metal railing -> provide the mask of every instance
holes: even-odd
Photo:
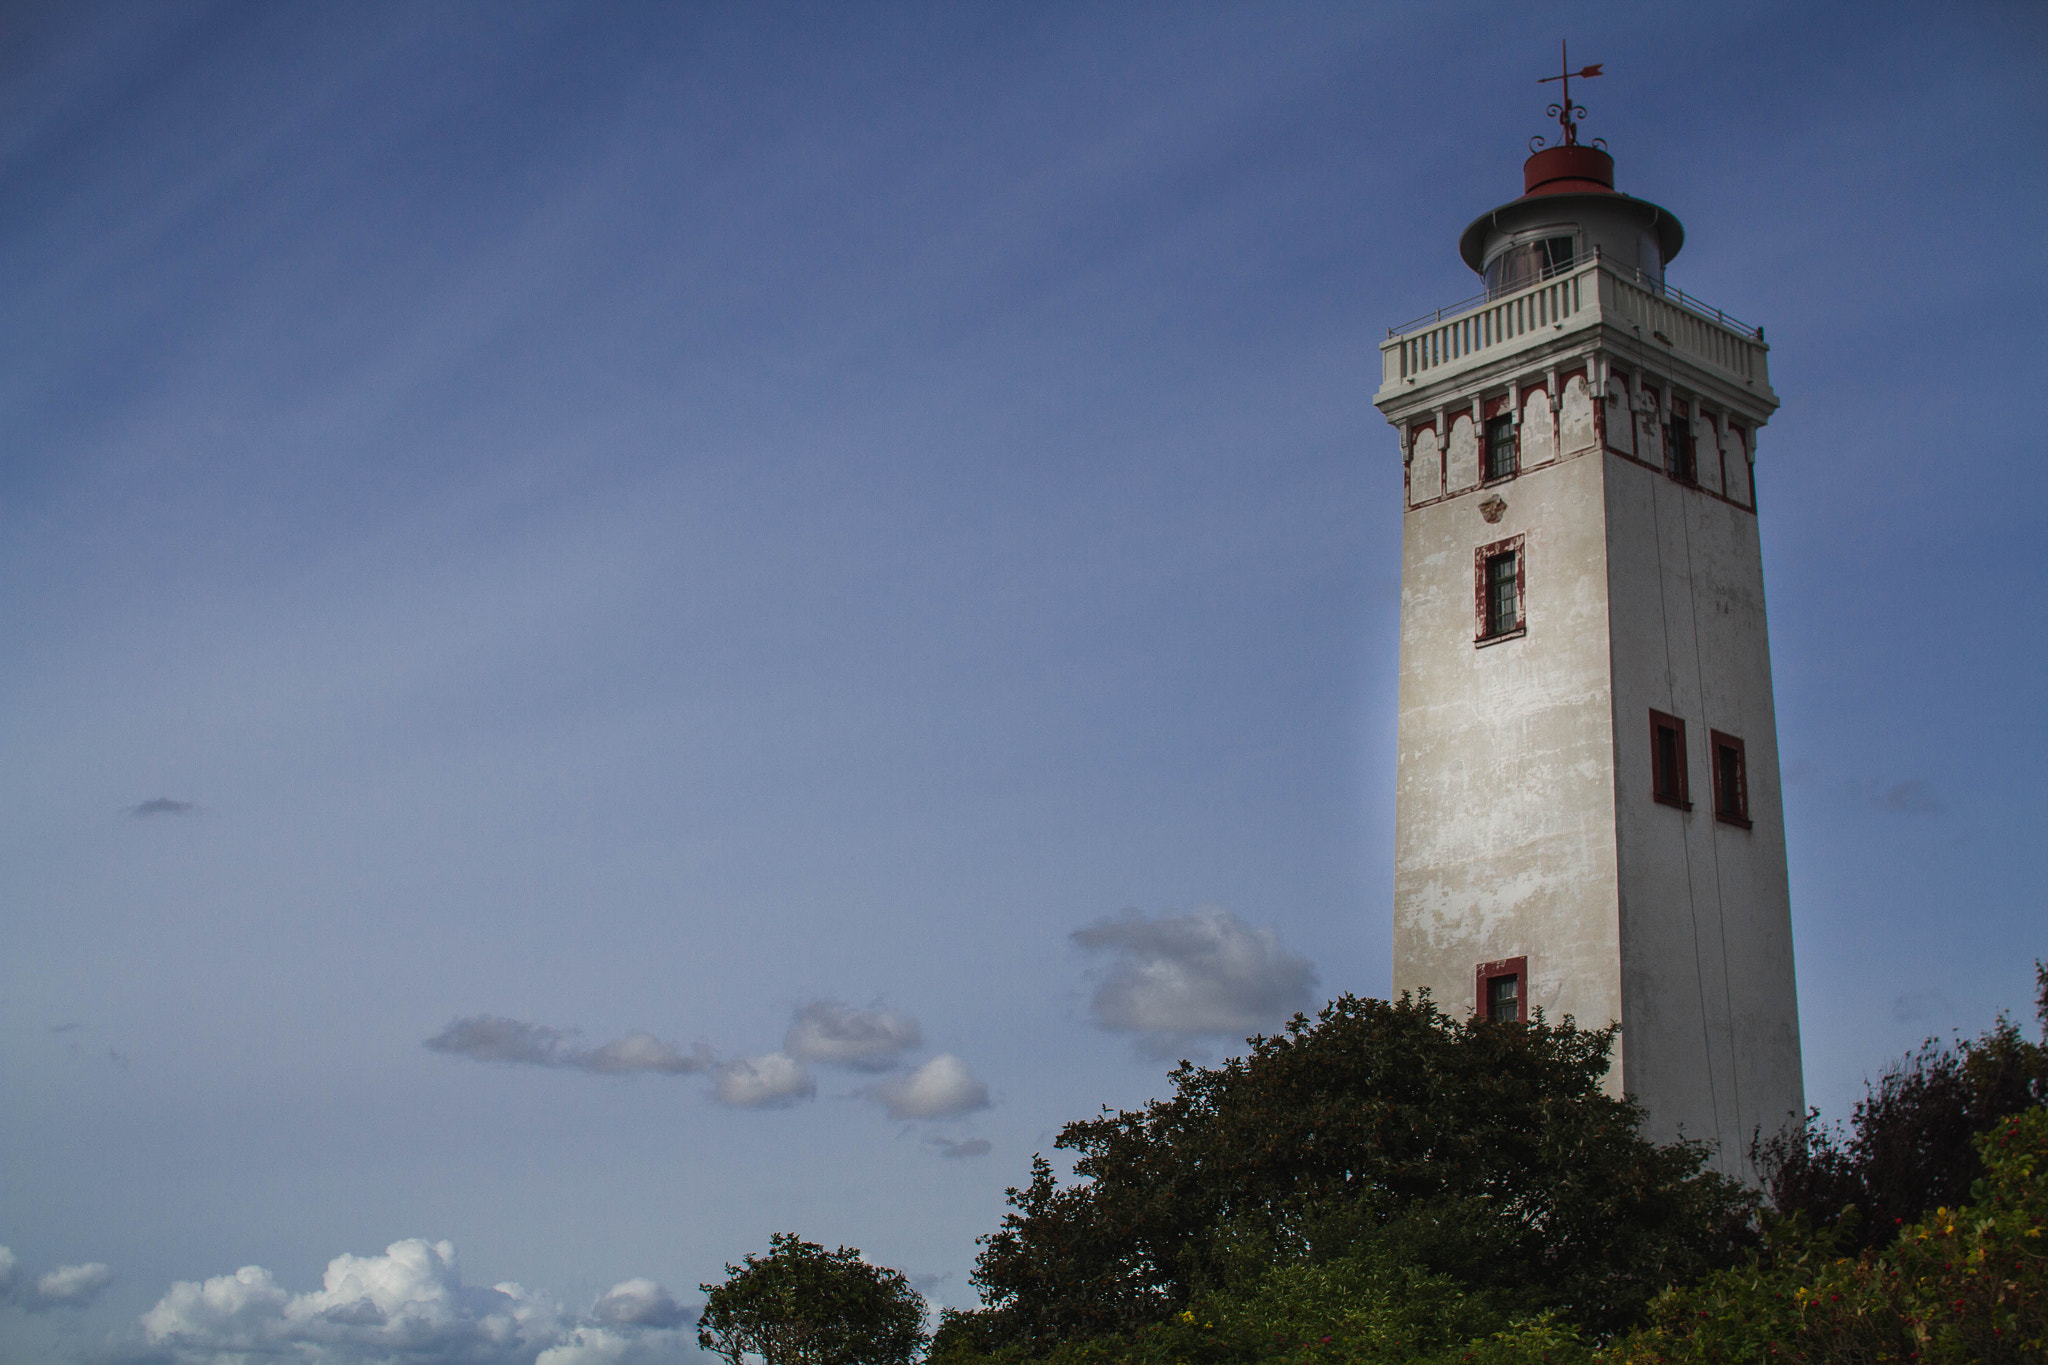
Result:
[[[1401,337],[1458,316],[1492,301],[1594,265],[1603,264],[1597,251],[1591,259],[1546,268],[1536,276],[1508,286],[1488,290],[1388,329],[1388,339]],[[1605,264],[1609,272],[1654,295],[1675,300],[1684,306],[1745,337],[1761,341],[1764,336],[1762,327],[1749,325],[1680,289],[1633,268],[1624,269]]]
[[[1533,277],[1522,279],[1511,285],[1491,288],[1471,297],[1440,308],[1388,330],[1389,339],[1402,336],[1440,322],[1491,301],[1586,267],[1591,262],[1580,260],[1569,264],[1547,267]]]

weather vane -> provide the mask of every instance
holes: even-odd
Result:
[[[1562,146],[1578,146],[1578,132],[1577,119],[1586,116],[1585,108],[1574,103],[1570,94],[1569,82],[1575,76],[1585,80],[1602,74],[1602,64],[1591,64],[1576,72],[1570,71],[1567,44],[1561,39],[1561,74],[1540,78],[1539,83],[1562,82],[1562,97],[1560,102],[1549,105],[1546,113],[1559,119],[1564,135]],[[1539,135],[1531,139],[1530,146],[1532,152],[1542,147],[1546,139]],[[1592,145],[1605,148],[1604,139],[1595,139]]]

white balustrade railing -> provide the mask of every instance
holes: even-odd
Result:
[[[1589,326],[1604,321],[1631,327],[1648,346],[1663,346],[1747,383],[1763,378],[1766,348],[1760,329],[1752,330],[1668,287],[1643,281],[1605,265],[1597,257],[1558,271],[1518,291],[1472,302],[1467,311],[1416,323],[1395,332],[1382,344],[1384,385],[1420,379],[1442,369],[1476,364],[1540,328]]]

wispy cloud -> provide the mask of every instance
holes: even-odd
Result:
[[[203,809],[197,802],[166,797],[156,797],[127,808],[125,813],[132,818],[148,818],[158,816],[190,816],[202,813]]]
[[[1273,929],[1248,926],[1220,907],[1203,907],[1187,914],[1149,918],[1134,910],[1075,931],[1070,939],[1087,952],[1110,955],[1089,1006],[1099,1028],[1137,1035],[1141,1050],[1150,1056],[1168,1056],[1192,1037],[1244,1036],[1309,1007],[1318,977],[1308,960],[1286,952]]]
[[[1954,1018],[1954,1008],[1943,994],[1931,992],[1903,993],[1894,998],[1889,1012],[1895,1021],[1903,1023],[1919,1022],[1933,1018]]]
[[[1908,815],[1928,815],[1945,813],[1946,807],[1929,782],[1916,779],[1885,786],[1873,783],[1872,800],[1879,809],[1893,813]]]
[[[678,1329],[690,1316],[655,1280],[632,1279],[615,1286],[581,1319],[511,1281],[488,1288],[463,1284],[452,1243],[409,1239],[393,1243],[379,1256],[340,1255],[328,1263],[322,1288],[293,1295],[260,1265],[198,1282],[178,1282],[140,1320],[147,1344],[179,1365],[217,1365],[224,1360],[287,1358],[329,1365],[371,1365],[397,1359],[469,1362],[473,1365],[593,1365],[672,1357],[687,1348]]]
[[[781,1108],[815,1096],[817,1086],[802,1062],[781,1052],[750,1058],[741,1058],[719,1064],[715,1069],[715,1096],[721,1103],[742,1108]]]
[[[835,1000],[816,1000],[798,1008],[785,1040],[784,1052],[803,1061],[870,1071],[887,1070],[896,1065],[905,1052],[922,1044],[921,1031],[916,1019],[881,1006],[859,1011]]]
[[[640,1030],[595,1046],[582,1046],[578,1030],[488,1014],[458,1017],[422,1044],[428,1050],[488,1064],[578,1070],[600,1074],[709,1074],[715,1100],[736,1108],[784,1108],[815,1097],[819,1089],[807,1063],[818,1062],[871,1072],[902,1065],[902,1054],[922,1039],[916,1020],[881,1006],[861,1011],[830,1000],[813,1002],[798,1008],[783,1051],[720,1060],[710,1048],[700,1043],[687,1050]],[[952,1116],[989,1106],[988,1090],[957,1056],[945,1054],[856,1092],[880,1103],[892,1117],[919,1119]]]
[[[99,1262],[58,1266],[31,1281],[22,1271],[18,1259],[9,1248],[0,1245],[0,1303],[35,1311],[58,1307],[85,1308],[97,1300],[113,1279],[111,1267]]]
[[[716,1065],[710,1049],[699,1043],[686,1052],[648,1032],[636,1031],[592,1048],[576,1046],[577,1031],[491,1015],[476,1015],[456,1019],[422,1045],[433,1051],[465,1057],[480,1062],[582,1070],[605,1075],[706,1073]]]
[[[929,1119],[955,1116],[987,1108],[991,1104],[987,1086],[974,1077],[962,1060],[951,1054],[936,1055],[907,1074],[867,1087],[863,1093],[883,1104],[892,1119]]]
[[[939,1135],[931,1135],[925,1139],[925,1143],[934,1148],[941,1157],[952,1159],[963,1159],[984,1156],[991,1152],[991,1143],[982,1137],[956,1140]]]

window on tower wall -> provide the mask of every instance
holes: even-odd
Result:
[[[1653,796],[1656,801],[1684,809],[1690,809],[1688,790],[1685,735],[1685,724],[1681,719],[1653,709],[1650,713],[1651,723]]]
[[[1522,535],[1482,547],[1475,553],[1477,627],[1476,642],[1482,644],[1522,635],[1526,626],[1524,596],[1526,588],[1526,563]]]
[[[1488,421],[1485,428],[1485,480],[1491,482],[1509,477],[1517,472],[1517,452],[1515,427],[1511,414],[1503,414]]]
[[[1528,1020],[1527,957],[1518,957],[1480,964],[1475,971],[1475,1013],[1491,1022],[1522,1023]]]
[[[1667,472],[1673,477],[1687,484],[1698,483],[1696,450],[1689,412],[1685,404],[1674,402],[1670,417],[1664,427],[1665,463]]]
[[[1497,296],[1537,282],[1570,267],[1575,259],[1575,239],[1570,235],[1558,235],[1517,243],[1506,248],[1484,266],[1484,280],[1489,296]]]
[[[1745,828],[1750,828],[1744,744],[1740,739],[1713,729],[1710,734],[1716,816],[1719,820]]]

